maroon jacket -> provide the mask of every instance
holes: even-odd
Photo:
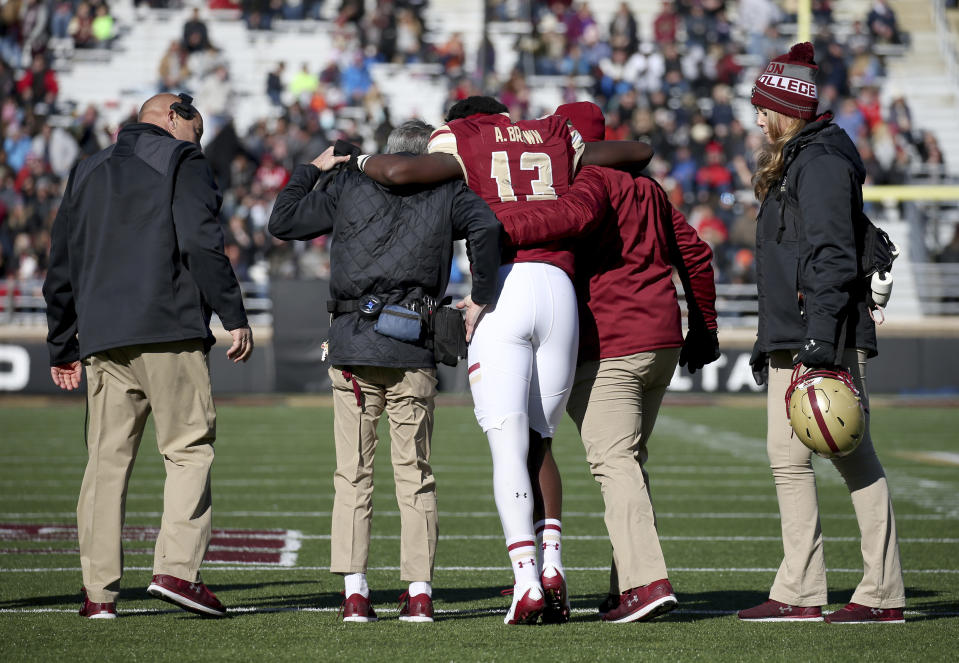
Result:
[[[588,166],[581,170],[569,192],[556,201],[545,201],[525,207],[522,214],[498,214],[513,243],[522,245],[577,236],[576,277],[580,314],[580,362],[602,358],[620,357],[661,348],[680,347],[683,342],[680,310],[671,271],[675,266],[684,288],[691,325],[716,330],[715,293],[711,248],[701,240],[682,214],[671,206],[666,193],[650,178],[633,176],[613,169]],[[607,217],[598,221],[590,212],[603,205],[608,200]]]

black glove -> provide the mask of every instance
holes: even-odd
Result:
[[[769,364],[768,354],[760,350],[758,340],[753,348],[749,362],[754,380],[759,387],[768,382]]]
[[[345,163],[346,167],[352,170],[359,170],[357,162],[357,158],[361,153],[360,148],[346,141],[341,140],[337,140],[334,145],[334,156],[348,156],[350,157],[349,161]]]
[[[831,342],[812,339],[807,339],[805,343],[796,356],[795,363],[800,363],[809,368],[828,368],[835,366],[836,352],[835,347]]]
[[[686,366],[689,373],[693,374],[705,365],[717,360],[720,356],[718,337],[715,330],[694,327],[688,331],[680,353],[679,366]]]

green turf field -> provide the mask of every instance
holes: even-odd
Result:
[[[75,540],[69,532],[85,460],[82,432],[85,410],[75,401],[16,408],[0,398],[0,661],[60,660],[145,661],[297,660],[377,661],[820,660],[957,660],[959,641],[959,441],[955,409],[877,406],[873,415],[873,436],[893,489],[908,598],[906,625],[743,624],[732,613],[764,600],[781,558],[777,505],[764,447],[765,412],[754,399],[742,405],[667,405],[661,412],[648,463],[665,554],[680,605],[676,611],[648,623],[610,625],[599,622],[594,609],[606,592],[609,555],[599,489],[589,475],[574,428],[566,420],[554,447],[565,480],[564,557],[572,597],[573,621],[565,626],[507,627],[501,621],[509,600],[499,594],[512,580],[491,493],[491,468],[487,446],[469,407],[442,405],[437,412],[433,454],[440,510],[440,533],[434,594],[437,622],[411,625],[397,621],[397,597],[406,587],[399,579],[398,521],[387,444],[381,443],[369,578],[378,624],[343,624],[338,617],[342,579],[328,573],[333,456],[331,410],[326,406],[297,407],[249,402],[219,406],[217,457],[214,467],[214,527],[275,532],[255,536],[281,538],[284,552],[276,562],[206,563],[203,578],[234,613],[229,620],[202,620],[149,597],[144,591],[151,575],[152,543],[147,536],[125,543],[127,569],[118,606],[120,620],[83,620],[76,615],[81,581]],[[846,490],[833,468],[823,461],[818,466],[832,609],[845,604],[861,575],[857,527]],[[162,495],[162,464],[149,431],[129,488],[127,525],[158,526]],[[26,525],[44,525],[61,535],[23,534]]]

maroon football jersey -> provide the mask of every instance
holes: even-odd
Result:
[[[490,205],[494,212],[505,209],[522,209],[539,201],[554,200],[568,190],[584,148],[584,144],[578,132],[569,125],[565,117],[552,115],[538,120],[525,120],[514,124],[506,114],[477,115],[455,120],[435,130],[430,139],[428,151],[450,154],[455,157],[462,168],[467,185]],[[569,241],[518,249],[514,255],[503,256],[507,262],[547,262],[564,270],[572,277],[574,260]]]
[[[430,139],[428,151],[447,153],[457,158],[469,187],[495,209],[498,204],[513,202],[531,202],[539,200],[552,200],[567,191],[584,146],[578,132],[570,128],[564,116],[550,116],[537,120],[524,120],[514,124],[505,114],[485,115],[479,114],[453,121],[435,130]]]

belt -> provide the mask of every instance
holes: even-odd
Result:
[[[357,312],[363,317],[376,319],[385,304],[386,296],[367,295],[357,299],[339,299],[327,301],[327,311],[333,315]],[[404,306],[415,312],[429,316],[435,310],[437,303],[433,297],[427,295],[422,298],[409,301]]]
[[[328,312],[335,315],[339,314],[357,312],[363,317],[372,318],[376,318],[379,314],[384,304],[383,299],[375,295],[368,295],[359,299],[339,300],[328,300],[327,305]]]

